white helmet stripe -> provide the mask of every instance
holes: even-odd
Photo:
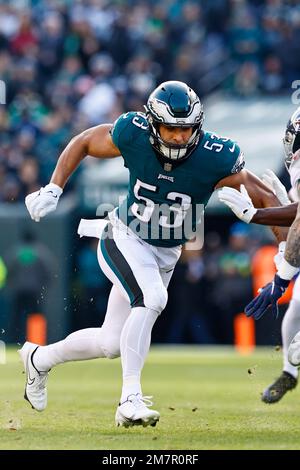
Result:
[[[151,113],[155,116],[156,120],[162,123],[171,124],[179,126],[186,126],[188,125],[193,126],[200,121],[201,115],[201,105],[199,100],[195,101],[192,105],[188,115],[185,117],[176,117],[172,115],[171,110],[168,104],[160,100],[154,98],[153,100],[149,101],[148,106]]]

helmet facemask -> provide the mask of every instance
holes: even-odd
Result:
[[[148,100],[146,108],[146,115],[148,120],[150,132],[150,143],[163,159],[173,163],[186,159],[194,150],[199,140],[202,125],[204,117],[202,104],[195,92],[182,82],[170,81],[162,84],[151,94]],[[163,141],[158,128],[162,124],[169,127],[193,128],[192,134],[187,143],[183,144],[174,144]]]
[[[179,127],[193,127],[193,132],[187,143],[183,144],[174,144],[164,141],[160,135],[159,128],[159,123],[153,121],[152,116],[148,116],[148,120],[150,128],[150,141],[157,152],[163,157],[174,162],[180,160],[187,158],[192,152],[199,141],[200,131],[199,125],[195,126],[176,126]],[[151,125],[151,120],[153,122]]]

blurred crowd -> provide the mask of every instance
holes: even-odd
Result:
[[[125,110],[142,110],[149,93],[159,82],[170,79],[184,80],[203,97],[220,88],[240,97],[280,93],[290,89],[292,81],[300,77],[300,6],[298,1],[268,0],[204,0],[200,1],[184,0],[125,0],[12,0],[0,2],[0,78],[1,82],[0,129],[0,202],[22,201],[25,195],[47,183],[59,154],[71,137],[86,128],[104,122],[111,122]],[[67,190],[73,190],[71,182]]]

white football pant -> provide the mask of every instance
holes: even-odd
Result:
[[[123,388],[121,402],[132,393],[141,393],[140,378],[141,371],[150,345],[152,328],[157,318],[167,304],[167,288],[177,262],[181,253],[181,246],[170,248],[152,246],[134,234],[118,219],[112,218],[112,221],[97,220],[89,221],[82,220],[77,231],[82,236],[91,236],[99,238],[99,243],[97,253],[101,269],[113,284],[109,298],[105,319],[101,328],[92,328],[76,331],[63,340],[48,346],[40,347],[35,354],[35,365],[38,370],[45,371],[60,363],[77,360],[84,360],[104,357],[111,358],[121,356],[123,375]]]

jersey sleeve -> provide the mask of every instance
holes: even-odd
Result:
[[[145,116],[143,113],[135,112],[129,112],[124,114],[123,114],[116,120],[111,129],[110,132],[113,142],[119,149],[124,161],[124,166],[131,170],[135,168],[137,160],[144,154],[145,146],[145,136],[147,132],[147,142],[149,142],[148,131],[148,124]]]
[[[218,165],[219,169],[219,180],[220,180],[233,174],[239,173],[243,169],[245,165],[245,161],[244,154],[237,143],[229,139],[224,145],[224,147],[220,153],[220,165]]]
[[[112,128],[110,132],[114,145],[116,145],[122,153],[122,148],[126,147],[132,143],[133,138],[131,130],[131,126],[132,120],[134,113],[129,112],[121,115],[114,123]]]

